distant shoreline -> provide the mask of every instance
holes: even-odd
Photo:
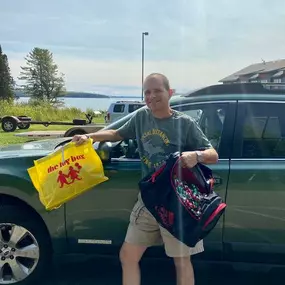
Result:
[[[61,98],[90,98],[97,99],[95,98],[106,99],[116,99],[116,98],[120,99],[124,98],[125,99],[135,99],[139,100],[140,98],[140,96],[136,96],[132,95],[128,96],[118,95],[108,95],[98,94],[83,92],[67,92],[67,94],[63,96],[58,97]],[[16,91],[15,93],[15,97],[18,98],[29,98],[31,97],[22,93],[23,92]]]
[[[135,99],[139,101],[140,101],[141,97],[139,96],[104,96],[106,95],[99,96],[97,95],[83,96],[65,95],[67,96],[62,96],[58,98],[83,98],[102,99],[123,99],[121,98],[128,99]],[[30,98],[30,96],[20,95],[22,96],[14,96],[17,98]]]

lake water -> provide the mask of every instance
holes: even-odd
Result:
[[[94,110],[94,111],[98,110],[102,110],[104,111],[108,109],[111,103],[113,103],[117,101],[139,101],[142,99],[139,97],[135,98],[64,98],[63,100],[65,104],[66,107],[75,107],[81,109],[84,113],[88,107],[89,108],[90,108]],[[27,97],[20,97],[18,102],[28,102],[29,98]]]

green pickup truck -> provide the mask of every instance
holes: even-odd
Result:
[[[213,85],[188,94],[174,96],[171,101],[172,108],[189,114],[195,118],[219,154],[219,162],[211,166],[215,179],[215,190],[227,204],[226,212],[215,228],[204,241],[206,251],[194,258],[206,262],[218,262],[285,265],[285,90],[281,90],[279,86],[271,86],[256,83],[244,84]],[[137,198],[138,182],[141,178],[141,167],[135,140],[130,140],[114,143],[94,143],[94,147],[102,156],[106,175],[110,179],[53,211],[47,212],[41,203],[28,175],[27,168],[33,166],[33,161],[50,153],[62,145],[70,141],[70,137],[53,140],[47,140],[0,147],[0,284],[12,284],[33,283],[50,266],[51,258],[62,254],[104,254],[116,256],[125,236],[132,208]],[[135,114],[133,112],[105,128],[117,129]],[[155,257],[165,257],[163,247],[148,249],[147,255]],[[178,129],[177,136],[181,134],[184,130]]]

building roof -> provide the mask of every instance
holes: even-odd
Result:
[[[281,60],[272,61],[268,62],[264,62],[250,65],[220,80],[219,82],[235,81],[239,79],[240,76],[245,75],[253,75],[261,73],[271,72],[276,70],[278,71],[284,69],[285,69],[285,58]]]

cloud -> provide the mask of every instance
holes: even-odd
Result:
[[[145,39],[145,74],[156,71],[164,73],[169,77],[174,88],[183,90],[196,88],[217,82],[222,78],[248,65],[261,60],[272,60],[284,57],[285,38],[282,36],[285,24],[285,0],[275,0],[273,5],[264,0],[234,0],[230,1],[224,0],[176,0],[153,1],[149,0],[123,0],[119,1],[79,0],[51,0],[47,2],[32,0],[22,1],[10,0],[1,6],[0,17],[0,38],[3,49],[8,55],[13,76],[17,78],[25,55],[35,46],[51,49],[61,71],[65,74],[67,87],[76,90],[101,90],[113,93],[140,93],[141,79],[141,33],[148,30],[149,34]]]
[[[61,72],[65,74],[66,85],[69,90],[96,92],[101,92],[112,95],[118,94],[127,95],[141,95],[141,61],[109,60],[94,60],[70,57],[64,57],[55,55],[54,59],[58,65]],[[154,72],[160,72],[169,77],[171,83],[171,87],[176,89],[178,92],[192,89],[210,84],[215,84],[224,76],[232,71],[232,66],[229,65],[227,60],[217,62],[214,64],[206,60],[200,60],[196,61],[145,61],[145,75]],[[24,66],[25,62],[23,58],[24,54],[14,54],[11,58],[9,63],[14,77],[17,78],[20,72],[20,66]],[[237,66],[242,66],[247,63],[237,59],[232,62]]]
[[[147,60],[168,60],[185,61],[201,58],[213,59],[237,56],[250,58],[255,55],[257,47],[263,53],[272,48],[279,53],[281,49],[277,49],[273,46],[284,44],[284,40],[280,35],[283,31],[284,24],[285,2],[280,0],[276,0],[276,5],[270,5],[265,1],[253,0],[248,3],[244,1],[230,1],[221,0],[217,1],[201,0],[189,1],[185,0],[173,1],[165,0],[163,4],[149,0],[141,1],[137,0],[107,1],[84,1],[84,5],[79,1],[60,1],[50,0],[48,4],[32,0],[18,5],[15,10],[15,1],[6,2],[0,14],[0,22],[1,26],[0,37],[8,50],[26,52],[35,46],[52,49],[56,54],[95,59],[112,59],[139,60],[141,56],[141,32],[146,30],[150,33],[146,40],[145,50]],[[17,47],[9,43],[19,41]]]

